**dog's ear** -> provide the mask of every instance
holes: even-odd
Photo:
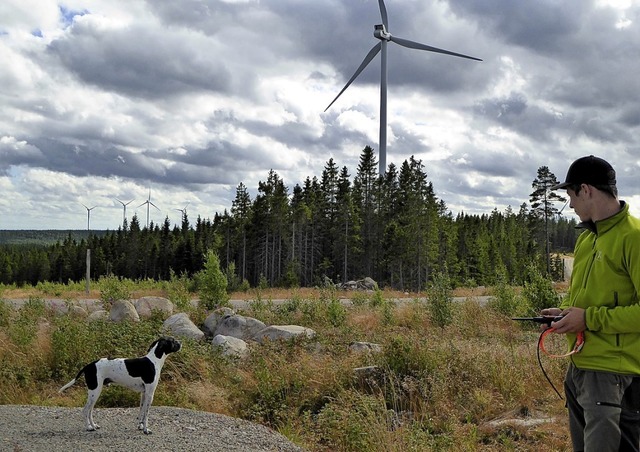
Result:
[[[147,351],[148,352],[152,350],[157,343],[158,345],[159,340],[155,340],[149,347]]]

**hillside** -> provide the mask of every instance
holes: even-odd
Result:
[[[88,237],[89,231],[85,230],[0,230],[0,245],[50,245],[64,241],[67,237],[71,236],[73,240],[79,241]],[[102,236],[109,231],[103,230],[93,230],[89,232],[93,235]]]

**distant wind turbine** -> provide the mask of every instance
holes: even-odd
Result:
[[[178,209],[180,208],[174,209],[181,212],[183,217],[185,216],[187,212],[187,208],[190,203],[191,202],[187,202],[187,203],[183,209]]]
[[[387,130],[387,43],[391,41],[401,46],[409,48],[439,53],[480,61],[481,59],[466,55],[445,50],[397,37],[391,35],[388,31],[388,20],[386,8],[383,0],[378,0],[383,24],[374,25],[374,37],[380,40],[369,52],[364,59],[351,78],[342,89],[325,110],[325,113],[350,85],[379,52],[381,52],[381,74],[380,97],[380,120],[379,143],[379,174],[382,175],[386,170],[386,152]]]
[[[183,207],[185,208],[179,209],[175,209],[179,212],[182,212],[182,221],[187,215],[187,206],[191,203],[190,201]]]
[[[115,198],[118,202],[122,204],[123,208],[123,226],[126,220],[126,208],[133,200],[130,201],[125,203],[117,198]]]
[[[87,229],[89,232],[90,228],[90,214],[91,210],[98,206],[94,206],[90,208],[83,204],[82,204],[87,210]]]
[[[150,201],[150,190],[149,188],[149,193],[147,201],[146,201],[137,207],[140,207],[146,204],[147,206],[147,220],[146,225],[148,229],[149,226],[150,206],[152,206],[158,210],[160,211],[160,209],[154,204]]]

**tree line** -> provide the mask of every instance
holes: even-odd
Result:
[[[352,179],[346,167],[339,168],[332,158],[327,162],[320,177],[308,177],[290,191],[276,171],[270,170],[265,181],[259,182],[256,197],[252,199],[246,186],[240,182],[230,209],[214,215],[213,220],[198,218],[193,226],[184,210],[181,225],[172,226],[167,217],[163,223],[142,227],[136,215],[116,230],[78,240],[71,237],[50,246],[3,245],[0,249],[0,282],[7,284],[36,284],[42,281],[80,281],[85,278],[87,249],[91,249],[91,276],[93,280],[107,274],[125,278],[168,280],[173,275],[191,276],[202,269],[206,252],[213,249],[232,283],[265,284],[282,287],[307,286],[372,277],[380,286],[413,291],[424,290],[436,274],[445,272],[455,285],[492,285],[499,279],[521,284],[527,276],[528,266],[534,265],[560,278],[559,260],[550,258],[552,252],[572,250],[577,236],[575,221],[559,216],[555,203],[562,199],[551,197],[548,189],[557,179],[546,167],[539,168],[529,206],[525,201],[515,210],[509,207],[503,212],[497,210],[481,215],[450,212],[444,200],[438,199],[421,161],[411,157],[398,167],[391,163],[385,175],[379,175],[373,149],[367,146],[362,151],[356,173]]]

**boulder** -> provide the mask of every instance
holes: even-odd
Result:
[[[315,337],[316,334],[314,330],[305,327],[294,325],[272,325],[267,327],[255,334],[254,338],[257,342],[262,343],[266,341],[289,340],[295,338],[302,337],[310,339]]]
[[[230,308],[226,307],[222,307],[212,312],[205,320],[203,324],[202,329],[206,335],[210,336],[214,336],[218,323],[226,316],[231,316],[236,313]]]
[[[382,351],[382,347],[378,344],[367,342],[352,342],[349,346],[349,350],[353,352],[362,353],[378,353]]]
[[[134,306],[140,318],[151,318],[153,311],[160,311],[165,319],[173,314],[174,307],[171,301],[162,297],[148,296],[146,297],[142,297],[135,301]]]
[[[232,336],[216,335],[212,341],[212,346],[221,348],[223,356],[238,358],[243,358],[247,356],[249,352],[247,344],[244,340],[233,337]]]
[[[256,334],[257,333],[265,329],[266,325],[262,322],[256,319],[250,317],[246,317],[234,313],[234,314],[225,315],[218,321],[214,332],[214,336],[220,334],[226,336],[230,336],[245,340],[253,339]]]
[[[109,313],[105,310],[96,310],[89,314],[90,315],[86,318],[88,322],[101,321],[105,321],[109,319]]]
[[[109,319],[117,323],[125,321],[139,322],[140,318],[134,306],[130,301],[126,300],[117,300],[113,305],[110,310]]]
[[[177,313],[166,319],[163,325],[163,329],[168,333],[178,337],[199,340],[204,339],[204,334],[190,319],[186,313]]]

